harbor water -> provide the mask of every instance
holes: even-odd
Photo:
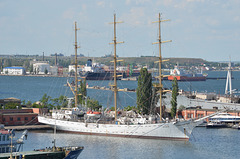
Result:
[[[190,158],[199,159],[238,159],[240,154],[238,145],[240,140],[240,131],[235,129],[206,129],[204,126],[195,128],[191,137],[189,141],[156,140],[150,139],[121,138],[112,137],[96,136],[83,135],[77,134],[73,134],[57,132],[56,137],[56,146],[73,146],[84,146],[84,149],[80,155],[78,159],[98,159],[147,159],[157,159],[155,158],[164,159],[192,159]],[[23,147],[23,150],[30,150],[42,148],[49,147],[53,146],[52,142],[54,137],[52,129],[47,131],[30,131]]]
[[[151,140],[153,139],[139,139],[121,138],[73,134],[58,132],[56,133],[57,146],[84,146],[84,149],[79,158],[102,158],[106,159],[111,158],[131,158],[168,158],[172,159],[191,158],[199,159],[206,158],[218,158],[223,159],[228,158],[235,159],[239,158],[240,154],[238,144],[240,140],[240,131],[233,129],[206,129],[204,126],[195,128],[189,141]],[[0,76],[0,99],[12,97],[27,101],[34,102],[40,100],[45,93],[53,98],[58,98],[61,94],[72,98],[73,96],[69,88],[65,86],[67,78],[63,77],[40,77],[18,76]],[[214,92],[218,94],[224,94],[226,80],[206,80],[208,81],[188,82],[179,82],[179,88],[187,91],[210,92]],[[29,131],[28,138],[25,142],[23,150],[31,150],[53,146],[52,142],[54,137],[52,130],[44,130],[40,131]],[[97,100],[105,107],[113,107],[113,93],[110,91],[89,89],[87,95]],[[132,92],[119,92],[118,98],[120,107],[136,105],[136,94]],[[119,81],[118,86],[120,88],[125,88],[136,89],[137,85],[137,81]],[[234,90],[240,88],[240,72],[233,72],[234,79],[232,80],[233,88]],[[111,81],[87,81],[88,86],[108,86]],[[228,72],[208,72],[208,77],[225,77]],[[163,81],[164,87],[171,88],[172,81]]]
[[[61,95],[64,95],[68,97],[74,97],[69,87],[65,86],[67,82],[67,80],[71,82],[74,78],[58,77],[51,77],[19,76],[0,76],[0,99],[12,97],[27,101],[35,102],[41,99],[45,93],[52,98],[57,98]],[[186,91],[209,92],[214,92],[218,94],[224,94],[226,79],[222,79],[220,80],[208,80],[204,81],[184,82],[179,82],[179,88]],[[103,90],[87,89],[87,96],[97,100],[105,107],[113,107],[113,91]],[[136,93],[132,92],[118,92],[118,106],[122,108],[129,105],[132,106],[136,105]],[[137,89],[137,81],[118,81],[118,87],[122,88]],[[236,71],[232,73],[234,78],[232,81],[232,88],[236,89],[240,88],[240,72]],[[109,84],[113,83],[113,81],[93,81],[87,81],[87,83],[90,86],[109,87]],[[223,71],[207,71],[209,77],[226,77],[227,72]],[[172,85],[172,81],[162,81],[165,88],[171,89]]]

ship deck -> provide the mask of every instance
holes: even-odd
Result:
[[[60,152],[61,151],[54,152],[50,151],[50,152],[32,151],[26,151],[24,152],[19,152],[15,153],[17,152],[12,153],[13,154],[13,158],[17,158],[17,159],[21,158],[20,156],[22,156],[22,158],[26,159],[53,159],[51,158],[57,159],[61,159],[65,157],[65,153],[64,151]],[[9,159],[11,154],[11,153],[1,153],[0,155],[0,159]]]

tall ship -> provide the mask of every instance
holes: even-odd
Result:
[[[189,73],[185,70],[181,68],[180,69],[178,65],[177,65],[173,68],[175,69],[170,70],[170,75],[168,76],[168,80],[172,81],[175,77],[178,81],[206,81],[206,79],[207,75],[202,73],[191,73],[191,72]]]
[[[142,116],[142,115],[132,112],[126,112],[126,114],[119,114],[117,107],[117,92],[118,94],[116,66],[118,61],[116,54],[116,45],[124,42],[117,42],[116,37],[116,24],[121,22],[116,22],[116,16],[114,13],[114,19],[113,23],[114,27],[114,38],[112,44],[114,44],[114,60],[113,58],[114,66],[114,82],[111,86],[114,93],[114,104],[115,110],[113,114],[111,114],[105,111],[99,112],[89,111],[87,112],[83,109],[77,105],[77,100],[78,94],[77,89],[77,85],[75,85],[75,90],[73,91],[75,96],[75,107],[73,108],[58,110],[53,110],[52,115],[50,116],[38,116],[38,121],[41,123],[51,125],[52,127],[56,126],[56,129],[59,130],[68,132],[84,134],[89,135],[112,136],[117,137],[136,138],[155,139],[166,139],[187,140],[189,139],[194,128],[196,126],[202,122],[206,117],[196,120],[177,120],[171,121],[167,119],[163,119],[162,106],[162,95],[163,91],[162,79],[163,77],[161,67],[163,61],[161,54],[161,44],[167,42],[161,40],[161,33],[160,26],[161,22],[166,21],[161,19],[159,14],[158,20],[155,22],[159,24],[159,36],[158,41],[153,44],[159,44],[159,60],[157,61],[159,64],[159,83],[154,86],[159,88],[159,94],[160,112],[156,113],[157,115]],[[77,55],[77,46],[76,35],[77,29],[75,24],[75,55]],[[77,71],[75,71],[75,79],[77,84]],[[77,66],[77,60],[75,56],[75,63]]]

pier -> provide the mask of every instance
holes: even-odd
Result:
[[[109,87],[102,86],[104,87],[97,86],[93,86],[91,87],[87,85],[87,89],[91,89],[104,90],[108,90],[113,91],[113,88]],[[118,89],[118,91],[129,92],[136,92],[136,90],[134,89],[124,88],[122,89]]]
[[[6,126],[3,128],[8,129],[12,129],[20,131],[21,130],[48,130],[53,128],[49,125],[24,125],[22,126]]]
[[[227,77],[206,77],[207,80],[218,80],[227,79]],[[234,77],[231,78],[234,79]]]

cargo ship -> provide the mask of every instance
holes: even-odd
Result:
[[[114,72],[112,71],[107,71],[104,69],[103,68],[102,64],[94,63],[93,64],[91,59],[88,59],[87,63],[81,72],[79,72],[80,77],[82,78],[86,78],[86,80],[113,80],[114,77],[113,76]],[[126,73],[124,72],[117,72],[117,80],[120,80],[122,78],[126,78]]]
[[[168,76],[168,80],[172,81],[175,77],[177,80],[178,81],[206,81],[207,74],[197,73],[187,73],[186,70],[182,69],[179,68],[177,64],[174,69],[170,70],[170,75]]]

